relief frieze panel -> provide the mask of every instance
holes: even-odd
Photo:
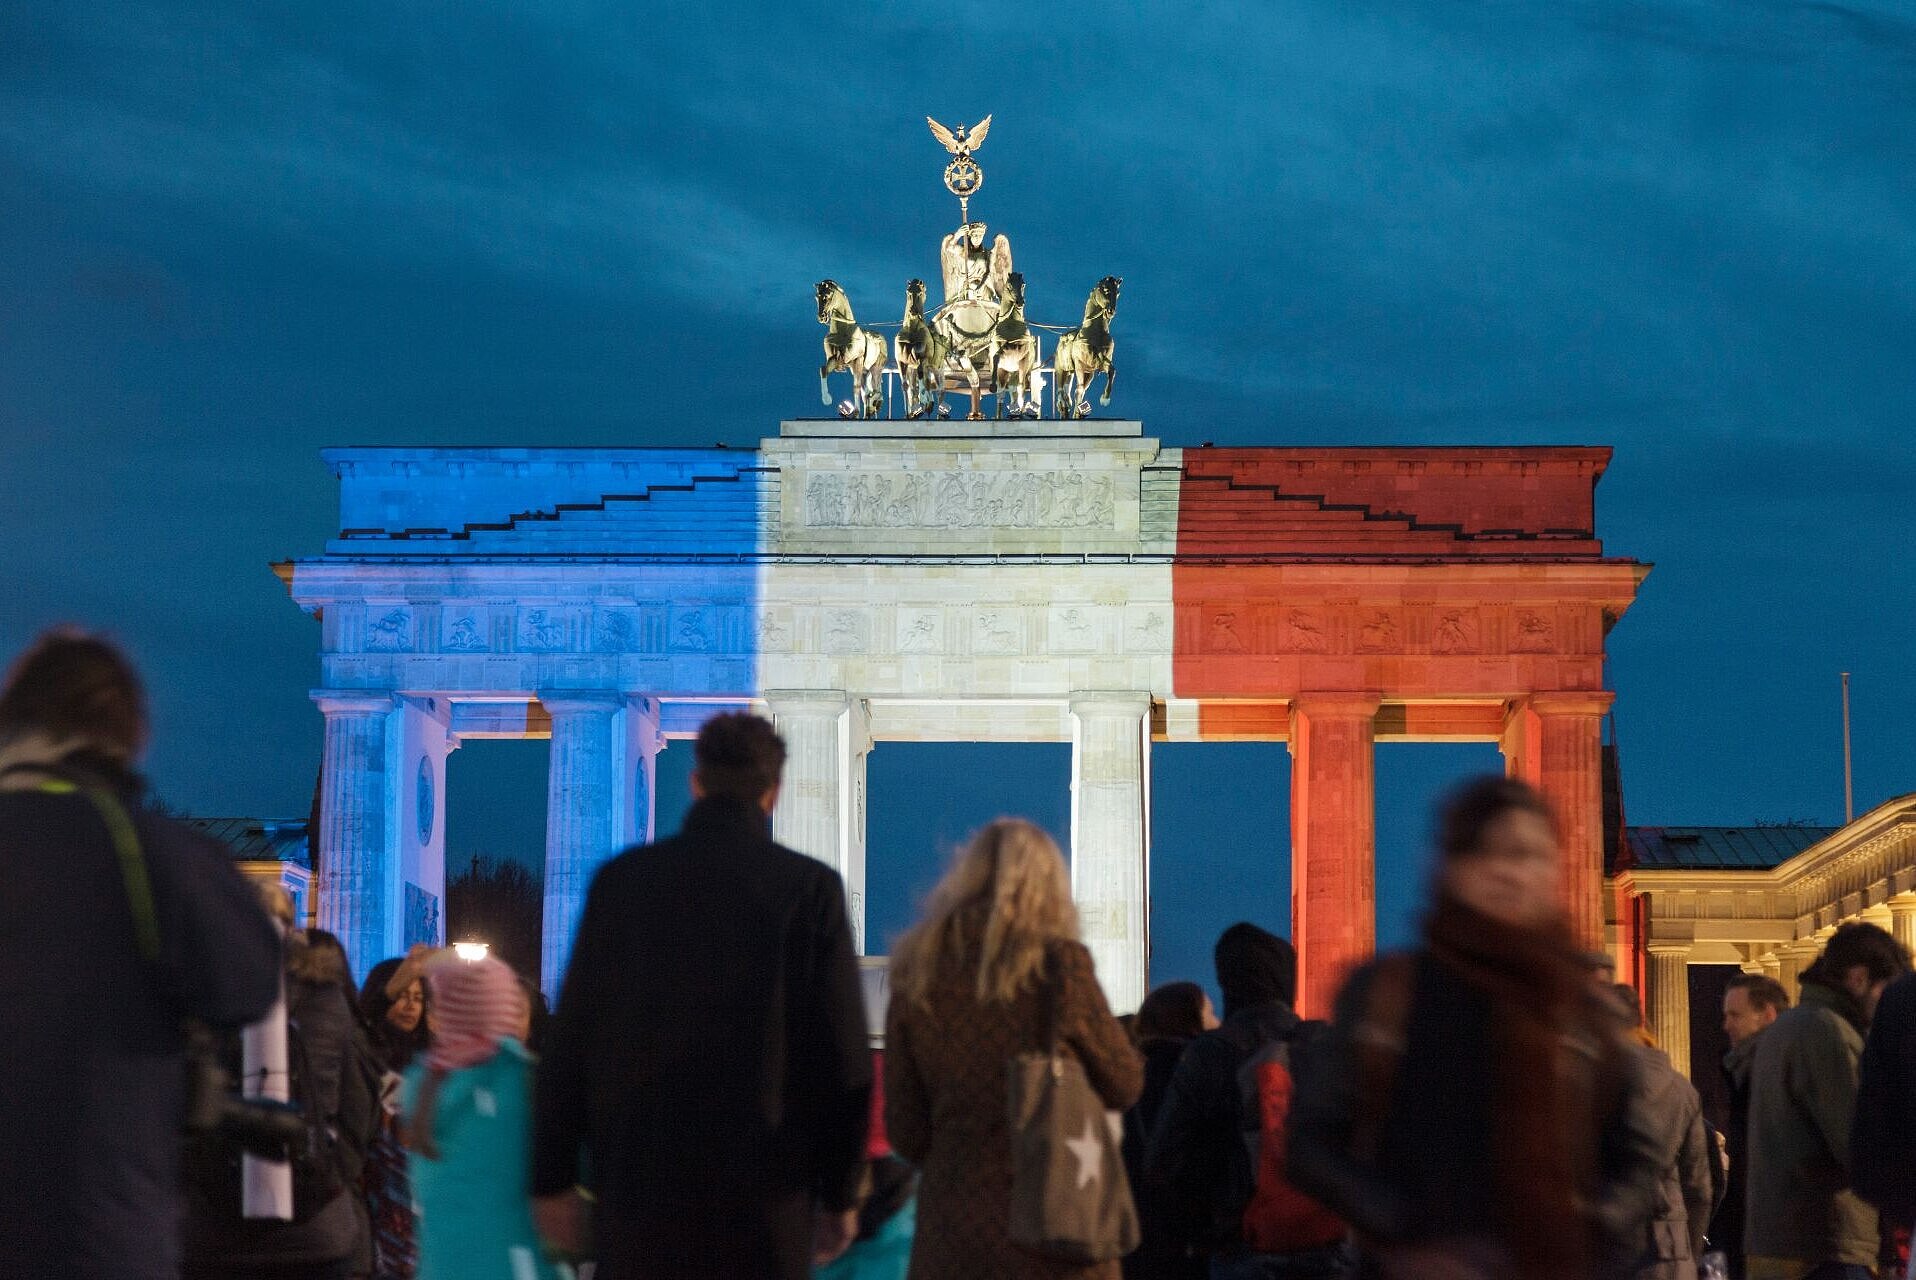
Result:
[[[411,609],[402,606],[385,607],[374,605],[369,607],[364,632],[364,649],[370,652],[403,652],[412,650],[413,620]]]
[[[895,622],[895,639],[896,651],[901,654],[931,654],[943,652],[945,646],[945,628],[942,610],[934,608],[902,608],[897,611]]]
[[[490,648],[488,615],[484,610],[454,607],[447,610],[442,619],[441,648],[444,652],[459,653],[485,652]]]
[[[973,653],[982,656],[1009,656],[1025,652],[1024,618],[1021,610],[1011,606],[984,606],[972,614],[972,628],[971,645]]]
[[[926,529],[1108,529],[1116,527],[1116,487],[1112,475],[1053,470],[1033,471],[866,473],[813,472],[805,478],[802,524],[815,529],[921,528]]]

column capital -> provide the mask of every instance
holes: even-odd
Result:
[[[1149,714],[1153,700],[1149,692],[1118,690],[1081,690],[1070,693],[1068,701],[1069,712],[1074,715],[1104,715],[1140,718]]]
[[[1646,945],[1646,950],[1651,956],[1688,958],[1694,948],[1692,941],[1666,940],[1651,940]]]
[[[1301,714],[1312,716],[1375,716],[1381,705],[1382,698],[1380,693],[1368,691],[1308,691],[1292,694],[1290,701],[1290,714],[1292,719]]]
[[[326,716],[367,715],[391,712],[398,704],[392,691],[316,689],[310,692],[310,697]]]
[[[1513,710],[1526,707],[1540,716],[1600,716],[1608,713],[1615,700],[1615,693],[1605,690],[1582,691],[1544,691],[1534,692],[1513,702]]]
[[[844,690],[788,690],[767,690],[762,693],[764,700],[775,716],[788,713],[821,715],[838,713],[846,709],[851,703],[850,695]]]
[[[551,716],[604,714],[608,716],[622,709],[626,695],[614,690],[550,690],[537,693],[537,700]]]

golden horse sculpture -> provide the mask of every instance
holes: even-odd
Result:
[[[829,327],[823,345],[825,359],[819,370],[822,403],[827,406],[833,404],[827,375],[840,371],[850,372],[853,382],[853,397],[840,407],[843,417],[877,418],[883,410],[883,376],[887,360],[887,344],[880,334],[857,325],[845,290],[829,278],[816,284],[819,322]]]
[[[1098,403],[1108,405],[1115,379],[1114,356],[1115,345],[1110,330],[1122,281],[1118,277],[1106,276],[1093,288],[1087,300],[1082,325],[1061,335],[1054,351],[1054,413],[1061,418],[1082,418],[1090,413],[1088,398],[1091,383],[1101,371],[1107,378]]]
[[[945,412],[943,404],[946,370],[950,349],[949,341],[927,322],[925,314],[926,285],[922,279],[908,281],[903,321],[893,343],[907,417],[914,419],[930,411]]]
[[[998,418],[1039,416],[1039,373],[1041,362],[1040,340],[1025,321],[1025,278],[1021,272],[1010,272],[1006,279],[997,320],[991,339],[992,387]]]

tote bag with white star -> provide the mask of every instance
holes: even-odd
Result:
[[[1123,1257],[1138,1246],[1141,1230],[1120,1152],[1121,1117],[1106,1109],[1075,1057],[1061,1051],[1057,1040],[1063,986],[1054,965],[1046,975],[1045,1052],[1018,1054],[1008,1065],[1009,1131],[1012,1173],[1008,1238],[1031,1251],[1064,1261],[1091,1263]]]

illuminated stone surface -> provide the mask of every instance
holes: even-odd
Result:
[[[1175,449],[1131,422],[918,423],[790,422],[757,449],[334,449],[324,456],[341,481],[341,530],[322,554],[281,567],[296,601],[323,616],[320,694],[328,725],[319,850],[321,907],[363,968],[404,941],[408,892],[443,898],[443,817],[418,841],[418,759],[439,760],[436,806],[443,812],[443,752],[464,738],[553,736],[545,985],[554,988],[590,872],[620,845],[651,836],[652,755],[720,709],[751,706],[773,715],[793,752],[774,830],[843,874],[863,942],[865,754],[883,741],[1070,741],[1073,745],[1073,873],[1088,940],[1116,1007],[1133,1008],[1147,981],[1149,744],[1152,740],[1292,740],[1296,932],[1305,957],[1305,1007],[1318,1013],[1337,975],[1372,946],[1372,740],[1491,740],[1559,806],[1569,843],[1568,907],[1593,943],[1601,923],[1599,741],[1605,632],[1629,605],[1645,566],[1605,557],[1594,530],[1594,490],[1609,451],[1590,448]]]

